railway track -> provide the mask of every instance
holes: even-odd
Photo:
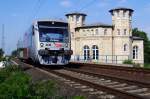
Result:
[[[136,85],[131,85],[127,83],[119,82],[113,80],[113,81],[110,79],[101,78],[96,76],[86,74],[82,72],[82,73],[78,71],[79,72],[77,72],[70,70],[63,69],[59,70],[55,70],[51,71],[51,70],[44,68],[46,69],[42,68],[45,70],[49,72],[51,72],[55,74],[63,77],[71,81],[73,81],[90,87],[88,91],[91,91],[94,95],[94,93],[97,94],[101,94],[101,96],[103,92],[103,94],[102,98],[103,97],[111,99],[149,99],[150,97],[150,92],[149,88],[140,87]],[[76,83],[75,84],[76,86]],[[82,86],[81,87],[82,89]],[[99,93],[100,92],[102,93]]]
[[[85,70],[85,71],[78,69],[66,68],[54,70],[48,69],[50,68],[43,67],[39,69],[41,69],[48,72],[52,73],[61,77],[63,82],[75,87],[76,88],[80,89],[83,91],[90,92],[88,93],[96,96],[101,99],[150,99],[150,91],[149,86],[143,83],[138,83],[133,81],[121,79],[113,77],[102,75],[91,72]]]
[[[108,76],[112,76],[114,77],[121,78],[134,81],[144,83],[146,84],[147,82],[147,85],[150,85],[150,69],[139,68],[127,67],[116,66],[106,65],[95,64],[79,63],[72,63],[71,62],[70,67],[75,67],[79,66],[80,70],[83,69],[81,70],[86,70],[94,72]]]

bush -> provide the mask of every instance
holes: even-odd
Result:
[[[145,63],[144,66],[144,68],[149,68],[150,70],[150,63]]]
[[[124,59],[123,64],[133,64],[132,60],[125,60]]]
[[[0,89],[1,87],[0,94],[0,95],[11,96],[13,97],[18,96],[24,96],[24,97],[29,95],[30,94],[29,92],[29,88],[30,88],[29,84],[31,80],[30,77],[26,74],[22,72],[15,72],[11,73],[11,77],[10,75],[9,77],[5,79],[5,81],[0,84]]]
[[[56,98],[54,99],[66,99],[65,97],[57,96],[57,87],[54,81],[46,80],[47,81],[42,81],[34,83],[32,81],[31,77],[25,73],[20,70],[19,66],[13,65],[7,65],[6,68],[0,69],[0,99],[32,99],[48,99],[46,98],[52,99],[50,98],[56,96]],[[71,99],[85,99],[84,97],[80,96],[76,96]]]
[[[33,84],[31,90],[32,90],[31,94],[32,92],[32,96],[40,96],[39,99],[48,99],[46,98],[51,97],[55,95],[56,91],[56,85],[53,81],[47,80],[49,81],[41,81],[37,83]]]
[[[133,67],[141,67],[141,64],[139,63],[133,63]]]

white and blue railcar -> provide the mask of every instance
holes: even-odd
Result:
[[[35,21],[29,30],[25,33],[24,40],[24,55],[23,55],[25,59],[31,60],[36,63],[38,63],[42,65],[64,65],[68,64],[72,54],[72,52],[70,44],[70,36],[68,30],[68,23],[62,21],[52,20],[37,20],[39,21]]]

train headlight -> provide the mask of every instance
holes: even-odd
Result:
[[[65,43],[65,47],[68,47],[68,45],[69,44]]]
[[[44,45],[44,43],[40,43],[40,46],[43,47]]]

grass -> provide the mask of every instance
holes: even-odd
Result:
[[[150,63],[145,63],[144,66],[144,68],[149,68],[150,70]]]

